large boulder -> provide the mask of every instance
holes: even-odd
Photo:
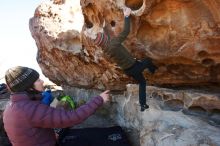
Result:
[[[105,25],[109,33],[113,36],[117,35],[122,29],[123,25],[123,18],[122,7],[127,6],[133,9],[131,18],[132,24],[130,33],[124,44],[134,57],[141,59],[150,56],[159,68],[155,75],[151,75],[145,72],[145,77],[147,77],[150,84],[179,86],[186,85],[198,86],[199,85],[215,85],[220,83],[220,48],[220,17],[219,13],[220,5],[220,1],[216,0],[208,1],[172,0],[118,0],[113,1],[103,0],[99,1],[93,0],[83,0],[79,1],[71,0],[60,1],[43,2],[36,10],[33,18],[30,19],[30,28],[32,35],[36,42],[38,49],[38,53],[37,60],[45,76],[57,84],[64,85],[62,84],[87,88],[95,88],[100,89],[109,88],[113,90],[124,90],[126,84],[134,80],[125,76],[121,70],[110,60],[105,56],[100,48],[96,48],[85,36],[83,32],[88,28],[94,34]]]

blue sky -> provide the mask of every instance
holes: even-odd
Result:
[[[38,5],[45,0],[20,0],[22,1],[16,0],[5,0],[1,2],[0,9],[0,19],[1,17],[0,26],[0,43],[1,41],[0,50],[0,78],[3,77],[6,70],[11,67],[19,65],[30,67],[35,69],[40,72],[41,72],[39,67],[36,61],[36,57],[37,49],[35,42],[31,35],[29,28],[29,19],[34,16],[34,12]]]

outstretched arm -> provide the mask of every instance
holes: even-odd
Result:
[[[124,18],[125,16],[124,21],[124,28],[122,32],[117,36],[119,37],[116,37],[119,43],[121,43],[125,40],[128,35],[130,31],[130,19],[131,9],[130,8],[126,8],[122,11],[124,11]]]
[[[78,124],[82,122],[94,113],[96,110],[98,108],[104,103],[110,100],[109,93],[108,95],[108,90],[100,94],[100,96],[95,97],[91,99],[88,103],[81,106],[75,110],[76,111],[72,110],[67,111],[62,109],[56,109],[52,107],[42,104],[34,103],[30,104],[26,104],[23,108],[24,111],[29,119],[31,124],[36,127],[47,128],[63,128],[71,126]]]

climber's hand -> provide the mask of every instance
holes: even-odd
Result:
[[[126,17],[130,16],[131,12],[131,9],[127,7],[126,6],[123,10],[124,16]]]

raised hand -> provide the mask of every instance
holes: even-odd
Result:
[[[108,102],[109,100],[110,102],[109,90],[107,90],[103,92],[99,95],[103,98],[104,103]]]
[[[125,7],[124,9],[123,7],[123,12],[125,17],[126,17],[130,16],[131,12],[131,9],[127,7]]]

